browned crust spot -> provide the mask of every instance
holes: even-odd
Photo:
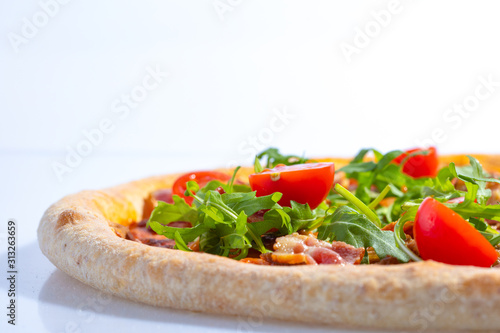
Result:
[[[67,224],[71,224],[75,223],[76,220],[78,220],[82,219],[82,215],[76,211],[72,209],[66,209],[60,213],[56,223],[56,228],[59,229],[63,227]]]

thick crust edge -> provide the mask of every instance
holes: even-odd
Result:
[[[430,262],[391,266],[309,266],[291,267],[261,266],[241,263],[230,259],[201,253],[191,253],[148,246],[117,237],[110,226],[114,223],[127,224],[141,218],[144,199],[154,190],[171,186],[178,175],[170,175],[162,177],[153,177],[99,191],[84,191],[64,198],[47,209],[41,220],[38,232],[40,248],[53,264],[69,275],[97,289],[128,299],[158,306],[221,314],[237,315],[246,318],[268,317],[277,319],[327,325],[331,327],[366,327],[386,329],[427,330],[498,330],[500,323],[498,308],[500,301],[500,270],[469,267],[457,267]],[[479,156],[486,169],[499,170],[500,156]],[[463,156],[446,156],[441,159],[446,162],[452,159],[461,163]],[[339,165],[345,164],[346,160],[332,159]],[[244,169],[241,176],[250,173],[250,169]]]

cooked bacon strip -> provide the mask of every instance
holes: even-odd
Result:
[[[277,238],[273,248],[274,252],[261,255],[261,258],[270,264],[275,265],[326,264],[336,264],[340,265],[355,264],[359,264],[363,257],[365,252],[364,248],[356,248],[343,242],[333,242],[333,244],[319,240],[311,235],[301,235],[297,233]]]

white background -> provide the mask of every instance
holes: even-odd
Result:
[[[144,1],[75,1],[49,8],[52,16],[44,16],[42,5],[50,0],[16,2],[0,0],[0,204],[2,272],[6,261],[5,226],[9,217],[18,220],[18,326],[7,326],[3,309],[0,314],[2,331],[71,331],[73,323],[80,332],[117,329],[212,331],[237,331],[239,320],[153,308],[116,299],[101,299],[98,293],[61,273],[42,256],[36,242],[36,228],[43,211],[62,196],[88,188],[100,188],[156,174],[250,162],[254,152],[268,146],[279,146],[284,152],[317,156],[351,156],[362,147],[376,147],[383,151],[408,148],[434,142],[441,153],[470,152],[498,153],[500,90],[500,57],[500,5],[494,1],[402,1],[390,6],[389,1],[277,1],[262,0]],[[154,68],[169,74],[133,108],[117,110],[124,95],[140,91],[143,80]],[[252,326],[257,332],[277,329],[299,332],[303,327],[266,321]],[[103,120],[112,123],[112,130],[95,136],[90,146],[84,133],[95,130]],[[5,278],[1,279],[0,309],[7,303]],[[276,111],[289,114],[285,121],[276,119]],[[357,52],[348,56],[341,50],[349,47]],[[85,156],[73,156],[85,145]],[[495,83],[488,88],[481,82],[488,79]],[[87,301],[103,301],[90,307]],[[462,114],[452,110],[462,105]]]

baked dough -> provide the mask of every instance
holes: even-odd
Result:
[[[38,234],[40,248],[53,264],[69,275],[95,288],[124,298],[157,306],[221,314],[238,315],[245,319],[268,317],[284,320],[327,325],[333,328],[347,327],[416,330],[420,331],[442,329],[453,330],[498,330],[500,326],[500,270],[447,265],[428,261],[390,266],[373,265],[343,266],[330,265],[310,266],[264,266],[241,263],[231,259],[203,253],[187,252],[149,246],[118,237],[113,230],[116,223],[127,225],[142,218],[144,199],[155,190],[170,187],[179,175],[168,175],[161,177],[153,177],[98,191],[84,191],[64,198],[50,207],[41,219]],[[500,171],[500,156],[475,155],[487,170]],[[445,156],[440,159],[444,164],[454,160],[457,165],[468,163],[465,156]],[[335,161],[337,169],[349,161],[345,159],[323,159]],[[243,168],[239,175],[243,180],[253,170],[249,168]]]

